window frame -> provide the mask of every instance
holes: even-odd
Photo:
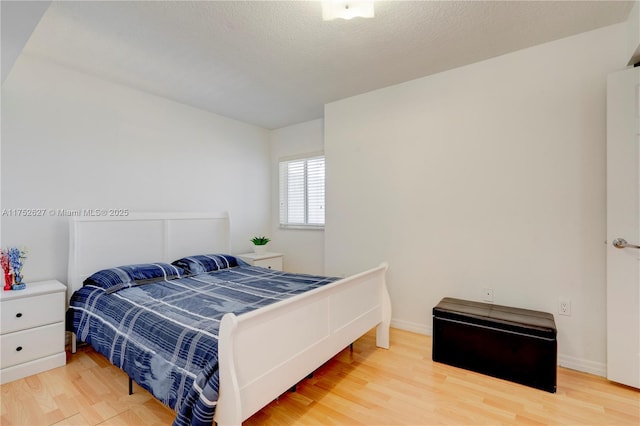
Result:
[[[294,156],[283,157],[278,160],[278,216],[279,228],[284,229],[324,230],[326,223],[326,158],[323,152],[316,152],[312,153],[304,154]],[[283,207],[283,194],[286,198],[289,187],[287,180],[285,189],[283,186],[283,169],[282,171],[283,164],[304,161],[304,223],[289,223],[287,218],[287,222],[283,224],[283,208],[287,209],[289,201],[288,198],[284,201],[287,207]],[[308,223],[309,218],[308,205],[309,207],[308,184],[308,161],[313,160],[321,157],[324,161],[324,173],[325,189],[323,199],[323,208],[325,212],[324,220],[322,224],[312,224]]]

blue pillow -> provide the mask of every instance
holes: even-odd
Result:
[[[185,276],[185,271],[181,268],[177,266],[164,263],[149,263],[145,264],[140,264],[126,265],[102,270],[95,273],[83,281],[83,285],[93,285],[102,288],[108,293],[112,293],[121,289],[154,282],[176,279]]]
[[[196,255],[182,258],[173,262],[171,264],[180,268],[181,268],[189,274],[194,275],[228,268],[238,266],[238,261],[234,256],[223,254],[208,254],[206,255]]]

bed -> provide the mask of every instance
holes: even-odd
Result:
[[[229,254],[230,227],[228,214],[175,213],[171,214],[141,214],[122,217],[75,217],[70,220],[69,285],[70,308],[68,325],[72,324],[74,351],[76,332],[80,340],[92,342],[102,340],[99,346],[112,348],[107,357],[145,388],[154,388],[154,381],[172,389],[170,397],[158,398],[178,412],[175,424],[211,424],[211,417],[218,425],[238,425],[309,374],[344,348],[375,327],[378,347],[388,348],[391,307],[385,281],[386,263],[342,279],[278,272],[250,266]],[[160,337],[164,330],[170,337],[157,344],[169,347],[170,359],[154,356],[161,352],[142,339],[136,340],[128,337],[136,325],[128,319],[141,317],[157,310],[158,303],[172,306],[177,299],[178,313],[161,314],[173,322],[171,327],[148,328],[148,334]],[[144,275],[112,291],[100,288],[97,271],[108,271],[117,265],[156,265],[161,270],[162,280]],[[86,318],[99,316],[91,310],[103,303],[106,311],[121,310],[128,316],[123,330],[104,331]],[[205,333],[194,339],[203,341],[205,354],[194,348],[185,331],[177,327],[180,318],[194,316],[197,324],[188,323],[186,327]],[[265,296],[272,301],[266,303],[250,301],[253,309],[227,300],[228,291]],[[224,298],[223,308],[211,314],[205,288]],[[192,371],[176,359],[179,353],[186,353],[190,363],[195,358],[201,358],[202,371]],[[218,266],[205,271],[201,269],[203,262],[188,263],[203,254],[219,254],[212,262]],[[185,299],[190,292],[205,303],[192,311]],[[181,369],[189,371],[192,383],[174,372]],[[107,300],[124,300],[132,306],[118,307]],[[270,294],[274,287],[284,287],[286,296]],[[146,298],[156,291],[160,292],[159,303]],[[176,395],[176,390],[188,388],[187,396]],[[166,299],[169,290],[184,289]],[[210,353],[205,349],[217,345],[217,351]],[[228,284],[240,275],[240,283]],[[133,310],[132,305],[143,309],[144,313]],[[80,305],[80,299],[90,300],[86,305]],[[84,316],[86,321],[83,325],[78,318]],[[181,388],[174,382],[181,381]]]

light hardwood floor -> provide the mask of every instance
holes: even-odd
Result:
[[[603,378],[562,368],[558,369],[558,392],[553,394],[432,362],[430,337],[399,330],[391,329],[391,350],[375,348],[375,335],[372,331],[354,343],[353,353],[347,348],[298,385],[296,391],[286,393],[246,421],[243,425],[449,425],[540,424],[570,425],[640,425],[640,394],[638,390],[612,383]],[[89,348],[84,348],[68,359],[66,366],[1,386],[0,425],[170,425],[175,414],[138,386],[134,387],[134,395],[128,396],[128,377]]]

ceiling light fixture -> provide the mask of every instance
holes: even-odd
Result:
[[[327,21],[339,18],[342,19],[349,20],[355,17],[371,18],[374,17],[374,9],[373,0],[367,1],[322,1],[323,20]]]

